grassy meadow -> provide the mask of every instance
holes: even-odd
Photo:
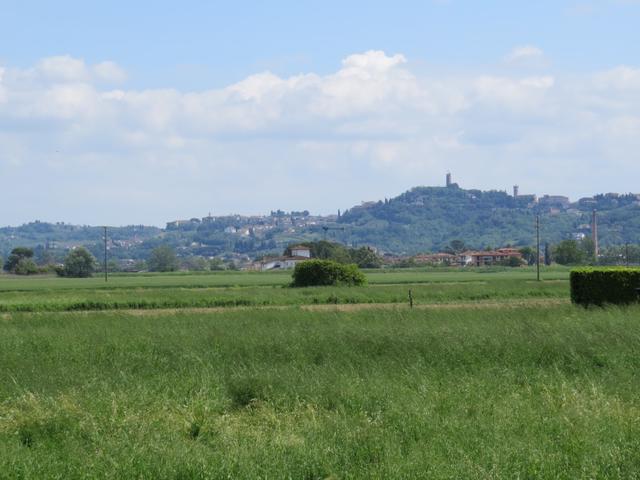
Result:
[[[542,283],[532,281],[531,272],[372,272],[369,286],[356,289],[284,289],[288,274],[240,274],[140,276],[113,277],[108,284],[68,279],[0,279],[0,356],[0,478],[165,478],[169,479],[242,478],[278,479],[415,478],[455,479],[464,478],[640,478],[640,307],[587,310],[570,305],[565,271]],[[241,308],[195,309],[200,298],[259,299]],[[88,300],[104,303],[104,310],[67,311],[67,305]],[[154,307],[108,307],[137,298],[160,302]],[[418,309],[406,306],[407,288],[411,287]],[[31,304],[34,311],[16,311],[7,306]],[[159,306],[185,298],[185,308]]]
[[[432,303],[539,298],[568,298],[568,272],[564,270],[552,270],[544,273],[544,282],[535,282],[535,272],[531,269],[448,271],[441,272],[415,269],[410,271],[386,270],[367,271],[368,287],[341,288],[329,287],[293,289],[286,287],[291,281],[291,272],[249,273],[227,272],[194,275],[176,274],[121,275],[111,277],[108,282],[98,277],[87,279],[71,279],[51,277],[0,277],[0,312],[23,311],[62,311],[128,309],[196,308],[243,306],[273,306],[313,304],[407,303],[409,288],[416,303]]]

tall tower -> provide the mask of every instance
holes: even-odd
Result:
[[[598,210],[594,209],[592,215],[592,237],[594,252],[594,260],[597,261],[599,252],[598,239],[598,234],[597,215],[597,211]]]
[[[516,198],[518,197],[519,191],[519,187],[518,185],[514,185],[513,188],[513,197]]]
[[[451,173],[447,173],[446,176],[446,186],[449,187],[452,185],[452,177]]]

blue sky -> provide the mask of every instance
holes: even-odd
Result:
[[[16,2],[0,2],[0,204],[20,206],[1,210],[0,224],[16,224],[36,219],[97,224],[162,223],[175,218],[228,213],[261,213],[278,208],[331,212],[367,200],[391,196],[416,185],[441,183],[447,169],[465,187],[507,189],[519,182],[522,192],[565,193],[575,197],[606,191],[638,191],[640,119],[640,1],[628,0],[516,2],[512,1],[426,1],[418,2],[185,2]]]

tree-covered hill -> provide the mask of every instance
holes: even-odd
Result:
[[[535,216],[540,215],[542,241],[552,243],[575,236],[590,235],[591,213],[594,208],[598,210],[599,233],[602,245],[630,242],[637,243],[640,239],[640,203],[636,195],[598,195],[588,202],[569,204],[557,206],[551,202],[531,203],[499,191],[466,190],[455,187],[416,187],[394,198],[358,206],[346,211],[338,221],[349,228],[352,242],[371,244],[384,250],[399,253],[412,253],[442,250],[454,239],[462,240],[467,246],[475,248],[495,247],[505,245],[531,245],[535,240]]]

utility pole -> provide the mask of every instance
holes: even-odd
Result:
[[[595,208],[592,213],[592,236],[593,246],[594,252],[593,250],[594,261],[597,265],[599,252],[598,235],[597,212]]]
[[[629,244],[627,241],[625,244],[625,261],[626,267],[629,267]]]
[[[536,215],[536,265],[537,281],[540,281],[540,220],[539,215]]]
[[[108,280],[107,256],[107,228],[108,227],[104,226],[104,274],[104,279],[106,283]]]

